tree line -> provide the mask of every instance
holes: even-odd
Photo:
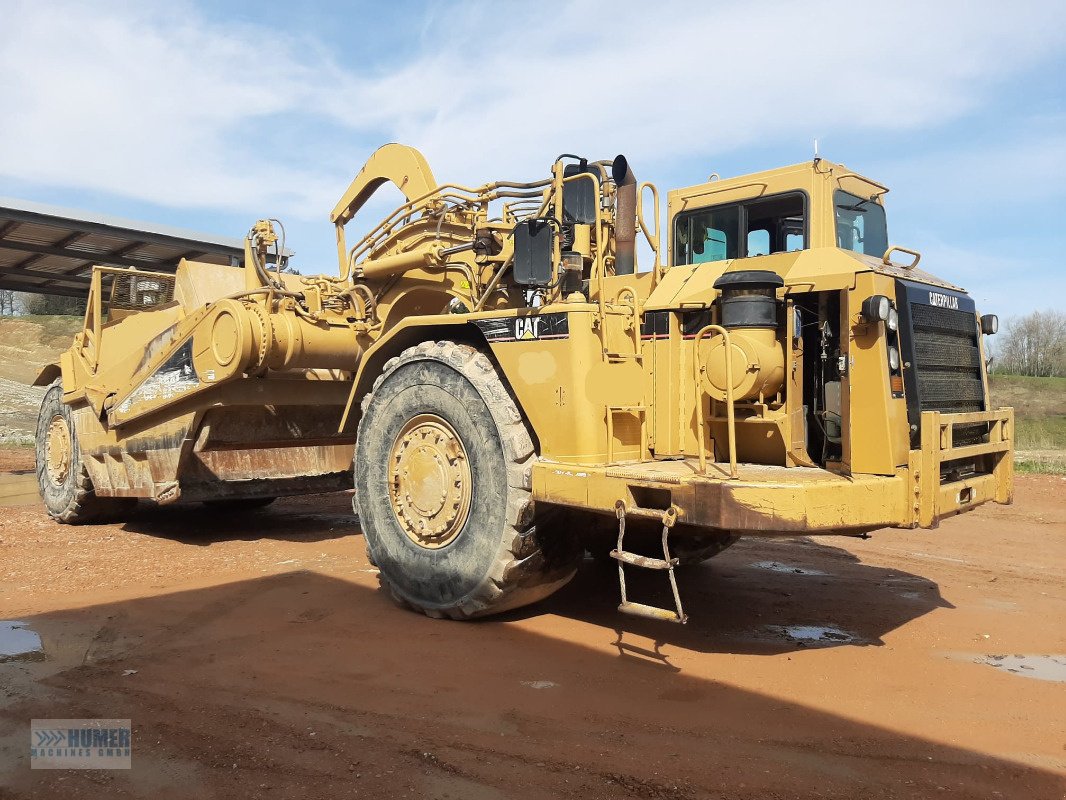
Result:
[[[26,314],[27,315],[69,315],[80,316],[84,315],[86,303],[85,298],[66,297],[18,292],[8,289],[0,289],[0,315],[7,316]]]
[[[1008,320],[1003,330],[995,337],[993,370],[998,373],[1045,377],[1066,377],[1066,312],[1048,310],[1033,312],[1027,315]]]

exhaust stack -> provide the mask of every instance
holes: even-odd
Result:
[[[616,259],[615,274],[633,274],[635,269],[636,214],[637,210],[637,186],[635,177],[624,155],[617,155],[612,164],[612,176],[616,185],[615,230]]]

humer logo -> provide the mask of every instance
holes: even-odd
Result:
[[[131,721],[114,719],[32,719],[31,724],[31,736],[30,757],[32,769],[131,769]]]
[[[929,294],[929,304],[935,306],[944,308],[957,310],[959,307],[959,297],[948,295],[931,291]]]

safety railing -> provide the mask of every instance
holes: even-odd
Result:
[[[652,182],[642,182],[638,188],[637,222],[640,229],[653,253],[654,258],[653,267],[653,278],[656,285],[662,276],[662,262],[660,248],[661,241],[659,203],[659,196],[657,187]],[[650,190],[652,194],[652,202],[654,217],[654,229],[650,231],[646,222],[643,210],[645,190]]]
[[[693,342],[692,353],[694,368],[694,389],[696,401],[698,452],[699,458],[700,474],[706,474],[706,466],[707,460],[705,439],[706,435],[703,408],[703,396],[701,375],[707,369],[700,361],[698,348],[702,339],[709,334],[719,335],[723,337],[725,353],[726,387],[727,436],[728,440],[730,471],[730,479],[738,479],[733,389],[732,348],[730,336],[728,330],[718,325],[711,324],[704,327],[698,332]]]

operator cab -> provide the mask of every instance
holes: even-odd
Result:
[[[717,180],[669,193],[672,244],[672,265],[679,266],[796,252],[819,247],[836,247],[880,259],[889,247],[883,197],[889,189],[830,162],[818,160],[727,180]]]

